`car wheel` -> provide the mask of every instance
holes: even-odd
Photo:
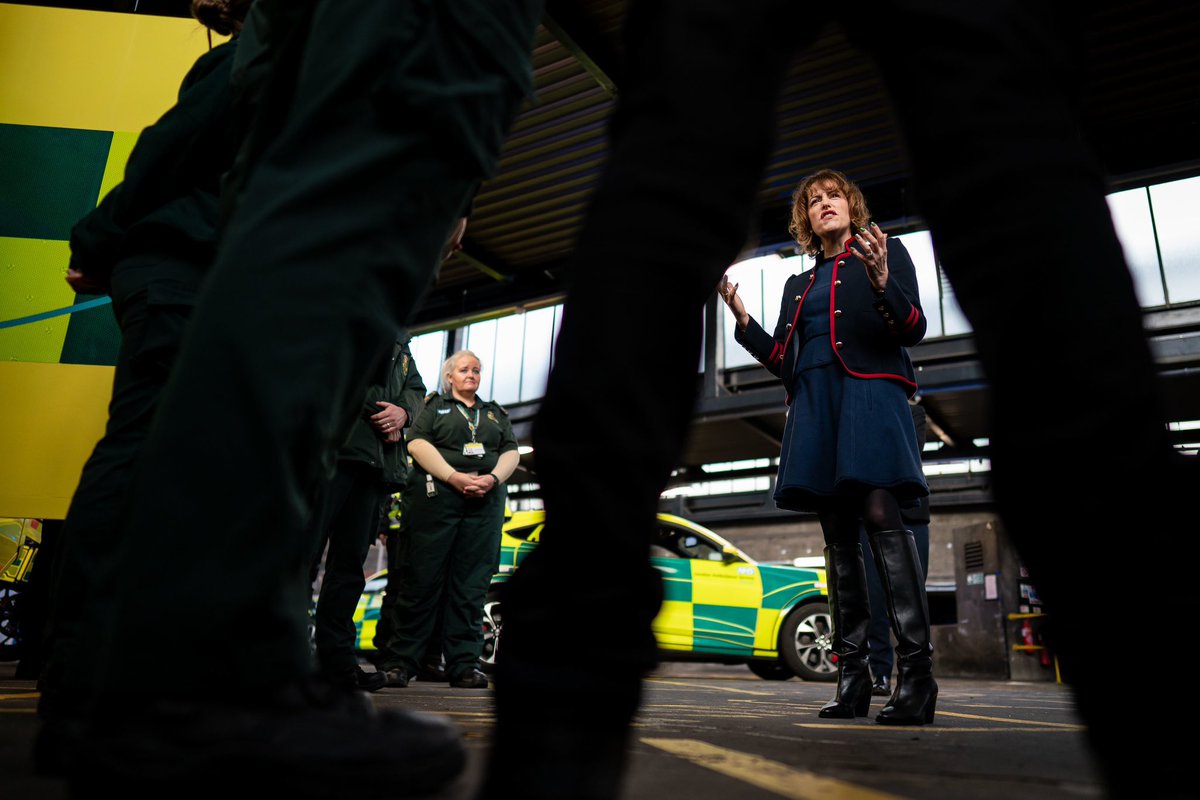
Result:
[[[480,659],[480,667],[484,672],[489,673],[494,669],[496,659],[499,648],[502,625],[502,617],[501,604],[493,593],[483,607],[483,646]]]
[[[20,658],[21,650],[21,640],[19,628],[19,588],[0,588],[0,661],[15,661]]]
[[[780,681],[788,680],[796,676],[787,665],[780,661],[748,661],[747,666],[751,672],[763,680]]]
[[[837,680],[837,667],[832,659],[833,635],[831,615],[828,604],[822,601],[808,603],[794,609],[785,620],[780,633],[779,647],[783,662],[797,675],[806,681],[832,682]]]

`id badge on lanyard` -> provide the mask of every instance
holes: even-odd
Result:
[[[474,420],[469,417],[466,412],[461,406],[456,404],[455,407],[467,422],[468,427],[471,435],[471,441],[464,444],[462,452],[464,456],[475,458],[483,458],[485,454],[484,444],[476,441],[476,434],[480,418],[480,408],[476,406]]]

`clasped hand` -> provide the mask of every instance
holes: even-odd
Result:
[[[496,481],[490,474],[474,475],[456,471],[449,476],[448,482],[452,488],[467,497],[482,497],[495,487]]]

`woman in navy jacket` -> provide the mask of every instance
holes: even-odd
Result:
[[[891,240],[872,222],[861,190],[841,174],[827,169],[803,179],[793,195],[791,231],[805,251],[817,260],[816,267],[787,280],[775,333],[769,335],[746,311],[735,286],[724,279],[719,291],[737,319],[736,339],[785,384],[789,408],[775,493],[779,507],[818,513],[822,525],[839,673],[837,694],[820,712],[821,717],[849,718],[868,715],[871,693],[867,640],[870,614],[858,526],[865,526],[883,581],[900,664],[894,693],[875,720],[887,724],[932,723],[936,700],[927,605],[915,544],[900,515],[900,505],[928,494],[907,399],[917,389],[906,347],[918,344],[926,331],[913,264],[901,242]]]

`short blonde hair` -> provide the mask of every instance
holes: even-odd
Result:
[[[474,352],[464,349],[454,353],[445,360],[441,369],[441,376],[440,387],[443,394],[450,392],[452,387],[449,378],[458,360],[464,357],[469,357],[474,359],[479,362],[482,372],[482,361]]]
[[[852,224],[857,227],[865,227],[870,219],[870,213],[861,190],[843,174],[831,169],[823,169],[802,179],[792,195],[792,210],[789,231],[805,253],[818,259],[821,255],[822,244],[819,238],[814,234],[808,214],[808,201],[810,193],[814,186],[824,187],[831,183],[847,198]]]

